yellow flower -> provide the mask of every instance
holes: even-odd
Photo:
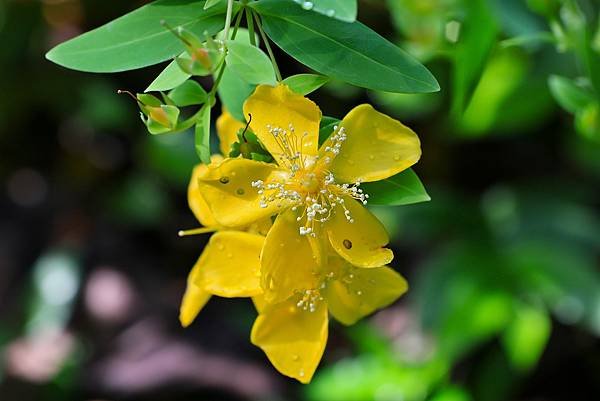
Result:
[[[325,143],[319,149],[318,141],[321,112],[314,102],[292,92],[285,84],[274,87],[260,85],[244,105],[244,114],[251,116],[251,128],[277,163],[265,163],[241,158],[227,159],[212,167],[199,180],[199,189],[218,224],[225,226],[243,226],[279,214],[265,240],[261,258],[261,283],[266,301],[271,303],[285,301],[298,291],[314,288],[327,259],[325,250],[331,247],[345,260],[357,267],[372,268],[387,265],[393,258],[393,252],[385,247],[390,240],[383,226],[364,206],[369,198],[360,187],[360,183],[385,179],[406,169],[418,161],[421,153],[419,139],[413,131],[399,122],[375,110],[369,105],[361,105],[350,111]]]
[[[309,383],[320,361],[327,341],[328,331],[328,312],[341,323],[349,325],[379,308],[389,305],[407,290],[407,282],[397,273],[389,267],[379,267],[370,269],[358,268],[336,256],[330,256],[327,271],[317,282],[317,286],[296,294],[286,301],[275,304],[268,304],[255,296],[255,304],[260,313],[254,324],[251,336],[252,343],[263,349],[272,364],[283,374],[294,378],[303,383]]]
[[[188,276],[187,287],[180,308],[180,322],[185,327],[190,325],[212,295],[227,297],[250,297],[261,293],[260,280],[260,255],[264,242],[264,235],[272,224],[268,218],[245,227],[224,227],[216,221],[206,202],[200,193],[198,182],[213,166],[199,165],[194,168],[188,188],[188,204],[195,216],[204,227],[199,229],[189,231],[188,233],[204,233],[218,231],[211,238]],[[221,145],[221,150],[225,155],[236,138],[237,131],[245,126],[224,110],[217,122],[217,131]],[[215,154],[212,158],[213,163],[219,163],[223,158]]]

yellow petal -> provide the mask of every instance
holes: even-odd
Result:
[[[303,383],[309,383],[320,361],[326,345],[328,333],[328,320],[327,309],[323,302],[312,312],[300,309],[290,300],[267,309],[259,315],[252,328],[251,339],[252,343],[260,347],[265,353],[275,368],[284,375],[294,378]]]
[[[182,326],[187,327],[192,323],[201,310],[206,304],[212,295],[194,284],[195,278],[197,277],[200,267],[197,263],[193,268],[188,276],[186,290],[182,299],[180,307],[179,319]]]
[[[253,296],[261,293],[260,280],[260,254],[264,241],[264,237],[259,235],[236,231],[221,231],[213,235],[204,250],[197,263],[198,272],[194,279],[194,284],[215,295],[226,297],[244,297]]]
[[[272,201],[265,209],[260,206],[260,196],[256,188],[252,188],[252,182],[258,180],[268,181],[275,180],[283,173],[276,165],[240,158],[226,159],[218,166],[208,169],[207,173],[198,180],[200,192],[208,205],[216,221],[221,225],[227,227],[238,227],[245,226],[274,214],[285,204]]]
[[[390,249],[383,247],[389,243],[388,235],[382,223],[361,204],[352,198],[345,197],[345,206],[350,213],[353,223],[347,220],[341,207],[336,207],[334,215],[326,224],[326,228],[331,245],[338,254],[353,265],[360,267],[371,268],[386,265],[393,259],[393,253]]]
[[[245,127],[245,124],[237,120],[223,107],[222,114],[218,118],[216,122],[217,135],[218,135],[220,143],[220,152],[226,157],[228,156],[233,143],[237,141],[237,134],[239,130]]]
[[[198,164],[193,170],[191,178],[188,187],[188,203],[190,208],[195,216],[202,225],[208,227],[213,227],[218,225],[210,209],[201,194],[198,183],[200,178],[207,174],[209,167],[203,164]],[[214,163],[218,163],[223,159],[219,156],[212,156],[211,161]]]
[[[307,236],[300,236],[295,212],[290,210],[278,216],[273,226],[267,235],[261,257],[261,284],[267,301],[272,303],[286,300],[296,292],[316,288],[317,284],[317,274],[319,270],[318,255],[315,255]]]
[[[405,293],[408,288],[406,280],[399,274],[389,267],[381,267],[370,269],[355,268],[346,263],[346,268],[342,270],[341,274],[328,283],[325,293],[329,310],[334,317],[343,324],[350,325],[378,309],[389,305]]]
[[[321,116],[321,111],[315,103],[304,97],[292,91],[285,85],[281,84],[275,87],[264,85],[258,86],[255,92],[246,101],[244,105],[244,116],[252,115],[252,120],[250,126],[261,142],[281,167],[290,167],[285,157],[292,155],[285,151],[269,130],[268,126],[275,128],[280,128],[289,131],[290,123],[294,129],[294,134],[286,137],[291,146],[292,152],[300,151],[303,156],[317,156],[319,127]]]
[[[377,111],[367,103],[356,107],[346,115],[339,126],[344,128],[347,139],[342,143],[340,152],[332,161],[330,169],[339,183],[353,183],[359,181],[367,182],[385,179],[402,171],[416,163],[419,159],[421,154],[420,141],[416,134],[408,127],[384,114]],[[324,152],[325,147],[330,145],[330,141],[326,141],[321,148],[321,152]]]
[[[257,295],[252,297],[252,301],[258,313],[262,313],[269,304],[266,301],[263,294],[262,294]]]

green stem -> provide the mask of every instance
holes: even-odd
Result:
[[[256,24],[266,48],[269,56],[273,65],[278,82],[282,82],[282,77],[275,58],[267,37],[263,29],[258,15],[253,12],[256,22]]]
[[[251,11],[249,8],[246,8],[246,17],[249,34],[249,38],[250,42],[251,45],[256,46],[255,34],[254,29],[254,23]]]
[[[228,34],[229,34],[229,30],[231,23],[232,19],[233,5],[234,0],[228,0],[227,3],[226,17],[225,24],[225,29],[224,36],[225,40],[229,39]]]
[[[222,63],[220,67],[215,80],[213,86],[208,94],[208,101],[212,101],[214,98],[223,75],[226,64],[225,65],[225,60],[223,57]],[[232,35],[231,40],[234,40],[237,34],[241,21],[243,14],[244,13],[240,11],[237,16],[235,23],[234,28]]]

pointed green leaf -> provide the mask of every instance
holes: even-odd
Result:
[[[205,102],[207,98],[207,93],[200,84],[193,80],[189,80],[174,89],[169,93],[169,97],[176,105],[181,107],[201,104]]]
[[[554,75],[549,78],[549,84],[550,90],[555,100],[559,103],[561,107],[571,113],[575,113],[584,108],[590,103],[595,101],[595,97],[592,93],[585,89],[576,85],[572,80],[561,76]]]
[[[205,104],[202,109],[195,127],[195,149],[202,163],[206,164],[210,164],[210,158],[211,154],[210,149],[210,134],[211,112],[211,108],[209,104]]]
[[[458,117],[464,112],[479,81],[496,40],[499,28],[486,0],[470,0],[465,3],[466,15],[461,26],[460,35],[454,53],[453,87],[452,102],[453,114]]]
[[[188,79],[190,75],[181,70],[177,62],[173,59],[167,66],[146,89],[145,92],[158,91],[167,91],[172,89],[180,85]]]
[[[299,4],[304,10],[311,10],[321,14],[347,22],[353,22],[356,20],[357,12],[357,0],[292,0]]]
[[[297,60],[314,70],[327,76],[334,77],[357,86],[393,92],[414,93],[439,91],[439,85],[431,73],[421,64],[411,56],[364,25],[358,22],[346,23],[302,9],[299,5],[287,0],[261,0],[249,3],[262,17],[264,29],[268,35],[278,46]]]
[[[197,0],[159,0],[142,7],[113,21],[59,45],[48,52],[46,56],[49,60],[67,68],[90,72],[115,72],[135,69],[155,64],[170,59],[182,52],[184,46],[178,38],[161,24],[163,20],[173,27],[180,26],[199,35],[206,33],[212,35],[223,29],[225,6],[219,5],[203,11],[204,2]]]
[[[227,41],[227,53],[226,60],[227,66],[246,82],[250,84],[266,84],[275,85],[276,81],[274,69],[269,57],[258,47],[239,41]]]
[[[210,8],[222,2],[222,3],[226,3],[225,0],[206,0],[204,7],[203,7],[205,10]]]
[[[411,168],[386,179],[374,182],[365,183],[360,186],[369,196],[369,204],[378,205],[394,205],[392,206],[412,204],[429,201],[431,200],[419,178]]]
[[[289,77],[283,80],[283,83],[287,85],[291,90],[304,96],[309,94],[313,92],[322,86],[329,81],[329,78],[325,76],[313,74],[298,74]]]

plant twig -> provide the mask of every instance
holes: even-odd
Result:
[[[263,29],[258,15],[253,12],[256,22],[256,24],[266,48],[274,68],[276,76],[278,82],[282,82],[282,77],[275,58],[267,37]]]

